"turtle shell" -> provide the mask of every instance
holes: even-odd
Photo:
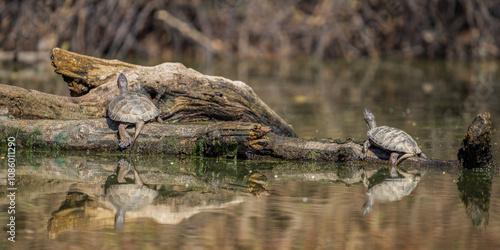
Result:
[[[131,123],[135,123],[139,121],[148,121],[158,116],[160,112],[147,96],[143,94],[134,92],[127,92],[129,93],[122,94],[113,99],[108,105],[107,108],[108,115],[112,120],[122,122]]]
[[[389,151],[393,152],[412,153],[419,154],[422,152],[412,137],[405,132],[399,129],[391,127],[385,126],[381,126],[368,130],[367,134],[370,140],[377,145],[382,148]]]

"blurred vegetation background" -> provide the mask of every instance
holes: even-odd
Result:
[[[246,58],[311,58],[318,59],[343,58],[350,60],[361,57],[406,58],[483,59],[499,57],[500,53],[500,0],[424,0],[414,1],[392,0],[292,0],[288,1],[252,0],[189,0],[136,0],[54,0],[40,1],[32,0],[16,1],[0,0],[0,59],[5,60],[18,60],[23,52],[28,61],[38,56],[37,52],[48,51],[54,47],[58,47],[79,53],[106,58],[143,57],[170,60],[180,57],[208,60],[215,58],[241,59]]]

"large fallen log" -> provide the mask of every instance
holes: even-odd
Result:
[[[328,139],[321,140],[317,139],[311,140],[281,136],[270,133],[270,127],[255,123],[228,122],[210,123],[171,124],[154,122],[146,124],[133,147],[125,151],[131,153],[160,153],[174,155],[190,155],[224,157],[236,157],[244,159],[276,158],[290,160],[312,160],[321,161],[352,162],[360,160],[362,146],[361,142],[332,140]],[[102,151],[111,152],[121,152],[118,146],[117,124],[108,118],[76,120],[26,120],[0,116],[0,129],[2,138],[16,137],[16,145],[21,148],[28,149]],[[457,161],[426,160],[421,158],[411,158],[405,161],[406,164],[418,164],[424,166],[435,166],[448,167],[457,165]],[[364,162],[373,163],[385,163],[389,156],[388,152],[371,147]],[[128,128],[130,134],[134,128]]]
[[[179,63],[166,63],[151,67],[130,64],[115,60],[108,60],[78,54],[54,48],[52,52],[52,62],[57,73],[61,74],[68,84],[72,97],[63,97],[6,85],[0,85],[0,105],[8,108],[10,114],[17,118],[40,119],[87,119],[105,117],[105,108],[110,101],[118,95],[116,80],[120,73],[124,73],[129,81],[129,90],[139,91],[150,96],[157,105],[164,120],[187,122],[210,121],[232,121],[260,123],[271,127],[273,132],[279,135],[290,136],[297,136],[292,128],[260,99],[249,86],[242,82],[229,80],[222,77],[204,75]]]

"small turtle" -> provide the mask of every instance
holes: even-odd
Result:
[[[367,109],[364,110],[364,118],[369,128],[367,134],[369,139],[365,141],[362,152],[363,154],[362,159],[365,158],[369,147],[374,144],[380,148],[390,152],[389,165],[397,165],[404,159],[414,156],[418,156],[427,159],[425,155],[418,146],[412,137],[402,130],[396,128],[384,126],[377,127],[374,115]]]
[[[136,140],[145,123],[156,118],[158,122],[163,122],[159,116],[160,113],[158,109],[146,95],[134,92],[128,92],[127,86],[128,82],[124,74],[120,74],[117,81],[120,94],[116,97],[108,104],[106,112],[109,118],[120,123],[118,127],[118,130],[120,137],[119,147],[125,148],[131,144],[131,138],[126,129],[130,124],[135,124],[135,134],[132,143]]]

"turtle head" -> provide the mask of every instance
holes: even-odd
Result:
[[[370,130],[376,127],[376,122],[375,117],[370,110],[366,109],[364,111],[364,118]]]
[[[121,73],[118,78],[117,80],[117,84],[121,95],[128,92],[127,87],[128,83],[127,79],[123,73]]]

